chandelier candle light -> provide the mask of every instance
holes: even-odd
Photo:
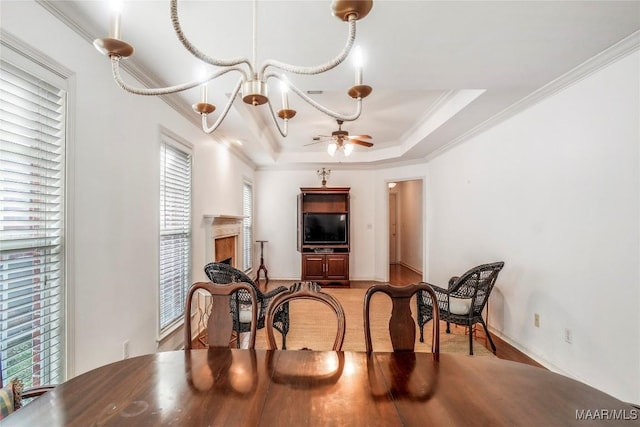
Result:
[[[346,115],[335,112],[316,102],[287,80],[285,74],[267,70],[272,68],[291,73],[309,75],[321,74],[334,68],[346,59],[354,44],[356,33],[356,21],[365,17],[372,8],[373,0],[334,0],[331,5],[333,15],[349,24],[348,38],[343,50],[332,60],[317,66],[300,66],[289,64],[272,59],[265,60],[258,69],[257,59],[257,0],[253,0],[253,57],[251,61],[246,58],[222,59],[214,58],[203,53],[187,39],[182,30],[178,16],[178,0],[170,0],[171,19],[175,33],[186,50],[206,64],[222,67],[219,71],[194,81],[163,88],[138,88],[131,86],[123,81],[120,74],[120,61],[131,56],[135,48],[121,39],[121,26],[122,0],[115,0],[116,5],[111,18],[109,37],[94,40],[94,45],[99,51],[111,59],[113,78],[122,89],[134,94],[159,96],[180,92],[202,85],[200,102],[193,105],[194,111],[202,116],[202,128],[205,133],[212,133],[217,129],[225,118],[240,90],[244,102],[256,106],[267,104],[275,125],[284,138],[288,134],[288,121],[296,115],[296,111],[289,108],[288,93],[289,89],[310,105],[325,114],[338,120],[349,121],[357,120],[362,110],[362,99],[371,94],[372,88],[362,83],[363,68],[361,59],[356,61],[355,85],[348,90],[348,95],[356,101],[356,112],[350,115]],[[235,72],[241,75],[222,112],[213,125],[209,127],[207,116],[215,110],[215,106],[207,102],[207,83],[229,72]],[[280,81],[282,93],[282,109],[277,112],[277,116],[284,121],[284,127],[280,126],[268,95],[267,82],[272,78]],[[356,52],[357,56],[361,56],[361,52]]]

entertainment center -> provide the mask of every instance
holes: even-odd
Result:
[[[318,188],[301,188],[298,197],[298,250],[301,254],[302,260],[302,275],[301,280],[317,282],[325,286],[332,286],[349,287],[349,259],[350,245],[349,238],[350,222],[349,187],[320,187]]]

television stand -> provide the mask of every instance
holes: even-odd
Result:
[[[350,188],[340,188],[321,187],[317,188],[302,188],[298,198],[298,250],[301,254],[301,280],[316,282],[326,287],[350,287],[349,270],[349,257],[350,247],[349,243],[350,217],[349,194]],[[324,239],[321,233],[309,228],[312,217],[321,218],[327,214],[346,218],[346,236],[335,233],[340,237]],[[309,218],[307,224],[305,218]],[[326,224],[332,224],[328,220]]]

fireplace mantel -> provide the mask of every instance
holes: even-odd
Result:
[[[208,224],[214,225],[217,223],[230,223],[241,222],[246,217],[244,216],[223,215],[217,214],[204,214],[203,218]]]
[[[214,261],[216,257],[215,248],[216,239],[231,237],[235,237],[235,255],[234,260],[238,262],[243,251],[243,221],[245,217],[241,216],[214,214],[206,214],[202,216],[206,226],[206,231],[205,254],[207,262]]]

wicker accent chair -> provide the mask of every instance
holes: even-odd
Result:
[[[207,264],[204,268],[206,275],[214,284],[225,284],[237,282],[242,282],[247,283],[255,289],[258,303],[257,330],[265,327],[265,316],[271,300],[277,295],[287,291],[287,287],[282,286],[265,293],[259,290],[258,286],[243,272],[225,263],[217,263],[213,262]],[[230,305],[233,321],[233,329],[237,334],[249,332],[251,324],[245,317],[246,309],[250,306],[251,302],[250,295],[245,291],[241,290],[231,296]],[[289,305],[285,304],[274,314],[274,326],[282,335],[282,348],[286,350],[286,336],[289,330]],[[241,339],[237,339],[237,346],[239,347]]]
[[[373,352],[370,323],[370,300],[375,293],[381,292],[387,295],[392,301],[392,311],[389,323],[389,331],[394,352],[407,351],[413,352],[415,348],[415,324],[410,307],[410,300],[414,294],[419,293],[418,298],[428,298],[434,302],[438,299],[431,286],[425,283],[397,286],[385,284],[375,285],[369,288],[365,294],[363,307],[365,341],[367,354]],[[432,351],[437,361],[440,351],[439,346],[440,342],[439,313],[437,309],[433,309],[430,318],[434,319],[432,338]],[[424,324],[421,324],[421,342],[423,342],[423,328]]]
[[[267,312],[266,319],[267,347],[270,351],[277,349],[275,337],[273,330],[275,326],[275,321],[280,308],[294,299],[304,299],[317,301],[323,303],[332,309],[337,319],[337,325],[336,334],[332,348],[333,351],[340,351],[343,343],[346,330],[346,323],[344,310],[340,302],[331,295],[321,291],[321,286],[314,282],[299,282],[292,285],[287,292],[277,295],[273,300]],[[307,347],[303,349],[309,350]]]
[[[489,333],[482,314],[499,273],[504,265],[504,261],[480,265],[472,268],[459,277],[455,276],[450,279],[447,289],[431,285],[437,297],[440,319],[447,322],[446,332],[450,334],[450,323],[467,326],[469,334],[469,354],[473,356],[473,341],[472,326],[477,323],[482,324],[494,354],[496,351],[496,347]],[[422,292],[417,297],[418,321],[420,329],[420,341],[423,342],[423,328],[425,323],[432,319],[432,307],[431,298]]]

